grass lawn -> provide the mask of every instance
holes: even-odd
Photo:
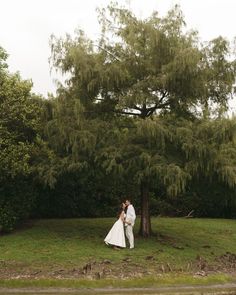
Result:
[[[139,227],[139,219],[135,226],[135,250],[125,249],[118,251],[108,247],[104,244],[103,239],[115,220],[111,218],[97,219],[69,219],[31,220],[15,232],[0,237],[0,286],[30,284],[31,280],[37,279],[38,284],[65,285],[70,281],[78,285],[78,280],[85,285],[89,282],[97,286],[114,285],[117,279],[123,283],[118,286],[135,285],[146,286],[156,284],[173,282],[180,283],[186,282],[195,283],[200,277],[202,282],[225,282],[233,279],[236,265],[236,221],[232,220],[214,219],[155,218],[152,219],[152,227],[155,234],[151,239],[144,239],[137,236],[137,231]]]

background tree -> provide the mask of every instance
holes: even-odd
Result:
[[[32,207],[36,196],[34,190],[33,180],[31,177],[36,171],[33,162],[34,155],[38,156],[45,153],[46,149],[39,135],[42,128],[41,119],[42,117],[41,98],[31,93],[32,82],[27,80],[22,80],[18,73],[14,74],[9,73],[6,62],[7,58],[6,52],[0,47],[0,188],[0,225],[1,229],[7,231],[12,229],[19,220],[29,216]]]
[[[68,35],[65,39],[52,37],[51,42],[52,55],[51,60],[54,67],[64,73],[69,74],[65,87],[59,87],[59,92],[65,96],[81,103],[83,107],[83,113],[87,121],[96,117],[101,119],[101,112],[104,120],[126,116],[133,121],[131,125],[122,127],[116,126],[114,130],[118,135],[110,148],[108,140],[106,146],[101,149],[101,165],[111,172],[111,167],[120,171],[125,171],[128,166],[131,172],[130,177],[139,184],[142,205],[141,232],[143,236],[149,236],[151,232],[150,220],[148,203],[150,186],[153,181],[165,186],[168,193],[174,195],[184,190],[187,182],[191,177],[189,170],[191,160],[187,167],[185,161],[188,154],[182,148],[187,146],[188,139],[179,146],[179,129],[174,130],[175,123],[168,121],[168,116],[172,114],[175,119],[182,117],[191,122],[185,126],[190,126],[198,117],[209,115],[213,109],[222,111],[222,107],[226,108],[228,100],[233,90],[233,84],[235,80],[235,62],[229,59],[230,50],[229,43],[221,37],[215,39],[203,45],[199,41],[197,33],[192,31],[186,32],[184,19],[180,9],[177,5],[162,19],[156,12],[146,19],[139,19],[130,11],[112,4],[108,8],[99,11],[99,19],[102,30],[101,38],[96,42],[87,38],[82,31],[77,31],[77,36],[73,39]],[[203,137],[199,142],[199,152],[196,148],[195,153],[201,157],[201,163],[205,156],[201,144],[205,147],[207,139]],[[155,145],[151,149],[147,135],[151,137]],[[185,127],[184,135],[188,137],[192,130]],[[225,173],[225,180],[231,177]],[[123,134],[127,128],[126,139]]]

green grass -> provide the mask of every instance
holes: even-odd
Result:
[[[106,246],[103,241],[106,234],[115,220],[111,218],[87,219],[33,220],[14,232],[0,237],[0,282],[0,286],[7,284],[15,285],[14,280],[9,281],[4,280],[19,275],[28,275],[27,280],[21,280],[22,284],[30,283],[34,277],[34,273],[38,273],[38,283],[42,285],[52,282],[56,286],[55,281],[59,284],[67,284],[68,280],[62,279],[80,279],[74,284],[80,284],[88,282],[97,286],[116,285],[112,277],[123,278],[121,286],[132,285],[133,276],[139,277],[140,285],[160,284],[161,279],[174,282],[176,275],[176,280],[194,283],[195,278],[193,276],[196,258],[200,256],[211,264],[217,264],[216,258],[228,252],[236,253],[236,221],[232,220],[214,219],[155,218],[152,219],[152,228],[156,234],[150,239],[141,238],[137,236],[139,219],[135,226],[135,249],[131,251],[127,249],[116,251]],[[111,271],[99,280],[95,280],[95,273],[88,274],[89,277],[75,275],[74,278],[71,269],[80,270],[88,263],[94,263],[95,272],[99,272],[102,268]],[[210,281],[212,277],[216,282],[227,280],[232,277],[225,274],[200,279]],[[54,275],[57,270],[63,270],[59,276]],[[103,264],[103,260],[109,260],[110,264]],[[16,284],[21,284],[20,280],[16,280]],[[139,283],[135,279],[135,287]],[[124,279],[130,277],[129,282]],[[60,277],[61,280],[53,280]],[[120,280],[116,283],[120,286]],[[167,268],[168,263],[171,269]],[[131,261],[126,262],[127,258]]]
[[[178,275],[167,275],[160,277],[155,277],[151,276],[138,279],[128,279],[124,280],[110,279],[93,280],[79,279],[48,279],[26,280],[22,279],[4,280],[0,280],[0,288],[7,288],[9,287],[14,288],[38,288],[36,287],[45,288],[55,287],[60,288],[113,288],[147,288],[149,287],[156,288],[173,285],[178,287],[185,285],[197,286],[201,285],[224,284],[228,283],[235,282],[234,277],[228,275],[222,274],[212,275],[199,279],[200,278],[195,278],[189,275]]]

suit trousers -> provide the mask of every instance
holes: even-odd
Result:
[[[133,226],[131,225],[127,225],[125,229],[126,236],[129,242],[130,247],[131,249],[134,248],[134,239],[133,230]]]

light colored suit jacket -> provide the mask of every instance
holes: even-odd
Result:
[[[135,221],[136,217],[135,210],[132,204],[130,204],[127,209],[126,216],[126,221],[131,222],[131,225],[134,226]],[[128,225],[126,224],[125,224],[126,226]]]

